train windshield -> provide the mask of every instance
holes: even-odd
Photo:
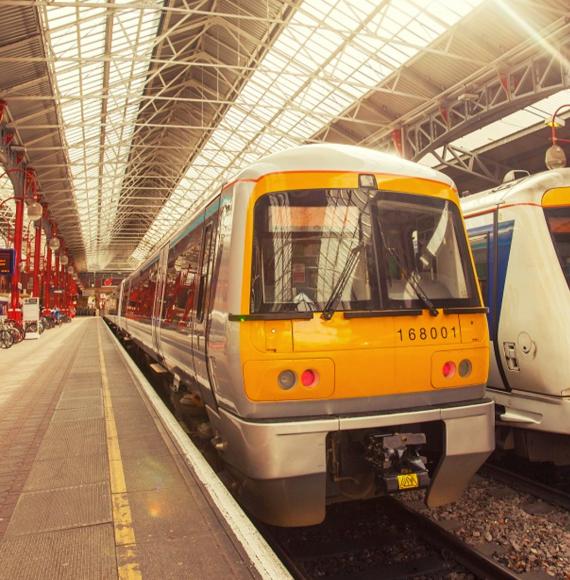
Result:
[[[479,305],[459,211],[455,205],[445,200],[423,196],[357,189],[324,189],[268,194],[259,199],[255,206],[251,313],[310,311],[322,311],[334,292],[339,292],[334,308],[341,311],[404,308],[426,308],[426,297],[435,307]]]
[[[544,210],[552,240],[559,260],[568,285],[570,286],[570,206],[564,207],[548,208]]]

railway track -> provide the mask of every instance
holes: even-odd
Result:
[[[506,467],[497,465],[493,463],[487,463],[480,469],[479,474],[485,477],[489,477],[495,480],[505,484],[524,493],[530,494],[548,503],[562,507],[570,511],[570,493],[564,489],[560,489],[556,487],[545,484]]]
[[[276,528],[260,524],[260,529],[293,576],[299,580],[319,579],[338,580],[369,580],[380,578],[387,580],[422,578],[468,577],[496,579],[514,579],[518,576],[474,549],[421,514],[407,507],[395,499],[388,497],[359,503],[353,502],[329,506],[327,518],[323,524],[306,528]]]

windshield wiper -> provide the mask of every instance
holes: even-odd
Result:
[[[383,233],[381,233],[383,243],[386,250],[395,261],[402,274],[404,275],[406,282],[410,284],[418,297],[428,309],[432,316],[438,316],[439,312],[433,303],[428,297],[419,282],[419,273],[415,270],[408,274],[405,268],[402,264],[398,256],[394,250],[386,244]]]
[[[355,268],[360,253],[365,246],[365,243],[360,243],[351,250],[343,269],[339,277],[332,290],[331,294],[324,307],[321,316],[325,320],[330,320],[334,313],[343,291]]]

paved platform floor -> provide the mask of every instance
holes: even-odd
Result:
[[[0,353],[0,580],[26,579],[199,578],[247,578],[258,577],[239,544],[187,466],[141,391],[101,319],[85,318],[45,332],[39,340],[27,341]]]

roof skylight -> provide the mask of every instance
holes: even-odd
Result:
[[[210,195],[235,173],[262,156],[305,142],[349,107],[470,12],[482,0],[465,0],[452,3],[445,0],[400,0],[391,2],[372,0],[305,0],[276,40],[191,165],[133,254],[134,259],[141,260],[167,235],[179,227],[200,202]]]
[[[44,17],[54,60],[53,69],[67,144],[76,204],[80,219],[89,269],[99,262],[109,241],[126,166],[140,98],[142,94],[159,22],[162,0],[148,0],[148,9],[122,7],[116,11],[104,0],[93,0],[83,7],[80,3],[73,7],[46,3]],[[115,0],[115,6],[128,5],[130,0]]]

